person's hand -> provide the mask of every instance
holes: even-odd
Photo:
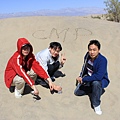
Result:
[[[78,83],[82,84],[82,78],[81,77],[77,77],[76,79],[78,82]]]
[[[53,86],[54,90],[58,91],[62,91],[62,87],[54,84]]]
[[[63,66],[66,61],[65,54],[65,53],[63,54],[62,52],[61,54],[61,63]]]
[[[51,92],[53,89],[53,84],[50,78],[47,79],[50,89]]]
[[[36,95],[39,95],[39,92],[35,85],[31,86],[31,87],[34,91],[35,96]]]

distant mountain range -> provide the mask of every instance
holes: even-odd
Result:
[[[36,11],[24,12],[12,13],[0,14],[0,18],[5,18],[18,17],[33,16],[83,16],[97,14],[105,14],[105,12],[103,8],[65,8],[67,9],[54,10],[50,10],[48,9]]]

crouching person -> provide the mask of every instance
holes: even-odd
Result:
[[[78,84],[74,92],[75,95],[79,96],[86,95],[86,94],[90,95],[91,101],[91,103],[93,107],[96,114],[101,115],[102,113],[102,111],[100,105],[101,101],[100,99],[103,91],[105,87],[107,87],[109,83],[109,81],[107,69],[107,60],[100,52],[100,46],[101,46],[98,40],[91,40],[88,45],[88,51],[85,56],[84,58],[84,62],[80,76],[76,78]]]
[[[37,76],[37,75],[44,79],[44,80],[48,82],[49,86],[51,91],[55,89],[56,90],[61,90],[62,88],[53,84],[51,80],[47,74],[44,70],[39,64],[36,60],[34,54],[31,52],[33,52],[33,48],[29,41],[25,38],[19,38],[17,42],[17,50],[12,56],[9,60],[6,67],[4,75],[4,78],[6,86],[10,89],[11,86],[15,86],[15,97],[17,98],[21,98],[24,91],[25,85],[26,82],[33,90],[35,95],[39,95],[39,92],[36,86],[35,87],[35,82],[34,82]]]

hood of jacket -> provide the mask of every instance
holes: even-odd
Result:
[[[19,53],[20,55],[21,53],[21,51],[22,47],[26,45],[26,44],[30,45],[30,53],[34,52],[33,51],[33,48],[29,41],[25,38],[19,38],[17,42],[17,50]]]

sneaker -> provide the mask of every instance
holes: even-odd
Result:
[[[100,106],[100,105],[96,107],[94,105],[94,110],[96,114],[101,115],[102,113]]]
[[[21,98],[22,96],[15,88],[15,97],[17,98]]]

